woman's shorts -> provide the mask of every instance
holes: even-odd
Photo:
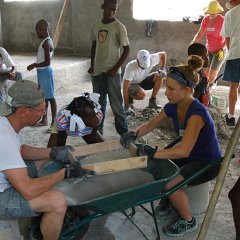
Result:
[[[217,53],[219,52],[209,52],[209,56],[210,68],[214,70],[219,71],[221,68],[226,59],[227,55],[227,47],[225,47],[222,49],[224,54],[222,59],[220,60],[219,61],[218,57]]]
[[[206,162],[202,161],[193,160],[189,160],[182,158],[184,159],[177,159],[172,161],[180,168],[180,175],[184,177],[184,179],[185,179],[194,173],[207,164]],[[219,164],[214,166],[198,177],[190,183],[188,184],[189,186],[198,185],[209,181],[213,179],[218,176],[219,171],[221,166],[221,164]]]

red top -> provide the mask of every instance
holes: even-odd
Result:
[[[204,18],[201,24],[201,25],[205,32],[206,36],[206,46],[209,52],[217,52],[219,49],[223,48],[225,42],[225,38],[219,35],[223,24],[224,18],[222,15],[218,15],[213,24],[210,23],[210,17],[209,15],[205,17]]]

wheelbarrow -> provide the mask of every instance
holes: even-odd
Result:
[[[67,228],[63,228],[60,238],[61,240],[78,239],[80,238],[75,238],[76,232],[88,224],[93,220],[102,216],[116,212],[122,212],[140,231],[147,240],[148,238],[142,231],[132,220],[131,218],[135,213],[134,206],[140,206],[149,214],[153,217],[158,238],[160,240],[160,236],[155,214],[154,209],[153,201],[165,198],[180,188],[192,181],[213,166],[219,163],[220,160],[216,160],[205,166],[185,180],[167,191],[164,190],[165,185],[179,174],[179,169],[171,160],[154,160],[148,162],[147,166],[139,169],[134,169],[113,173],[91,177],[84,179],[77,183],[72,184],[68,183],[61,184],[57,188],[64,193],[68,201],[68,206],[79,206],[90,211],[89,215],[71,225]],[[149,203],[151,207],[151,212],[142,204],[146,204]],[[132,209],[132,213],[128,215],[125,211],[130,208]],[[169,147],[173,145],[181,139],[176,140],[167,147]],[[31,228],[30,234],[34,232],[36,227],[37,226]],[[30,240],[35,239],[30,237]],[[95,192],[90,189],[96,190]]]

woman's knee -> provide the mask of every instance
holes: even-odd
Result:
[[[166,185],[164,189],[167,190],[171,188],[179,183],[185,179],[180,175],[178,177],[172,180],[168,183]]]

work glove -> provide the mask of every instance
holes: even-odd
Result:
[[[165,80],[167,76],[167,72],[166,67],[160,67],[158,71],[159,76],[163,79]]]
[[[63,178],[80,178],[86,175],[87,174],[91,175],[95,175],[96,173],[93,171],[85,169],[82,168],[80,162],[77,161],[71,164],[67,164],[64,166],[66,169],[65,173],[65,177]]]
[[[124,111],[126,115],[127,116],[134,116],[135,114],[134,110],[128,106],[126,106],[124,107]]]
[[[120,142],[123,147],[127,149],[129,148],[131,143],[134,143],[137,137],[137,133],[136,135],[135,131],[130,131],[125,133],[124,133],[120,135]]]
[[[224,52],[223,49],[220,49],[217,53],[217,57],[220,62],[222,60],[224,56]]]
[[[69,164],[70,164],[69,155],[69,151],[74,151],[74,148],[72,146],[68,145],[64,146],[56,147],[53,147],[50,153],[50,158],[54,161],[58,162],[64,165]]]
[[[139,144],[137,147],[137,156],[142,156],[147,155],[149,160],[153,160],[154,158],[155,153],[156,153],[158,148],[157,146],[154,148],[146,144]]]

